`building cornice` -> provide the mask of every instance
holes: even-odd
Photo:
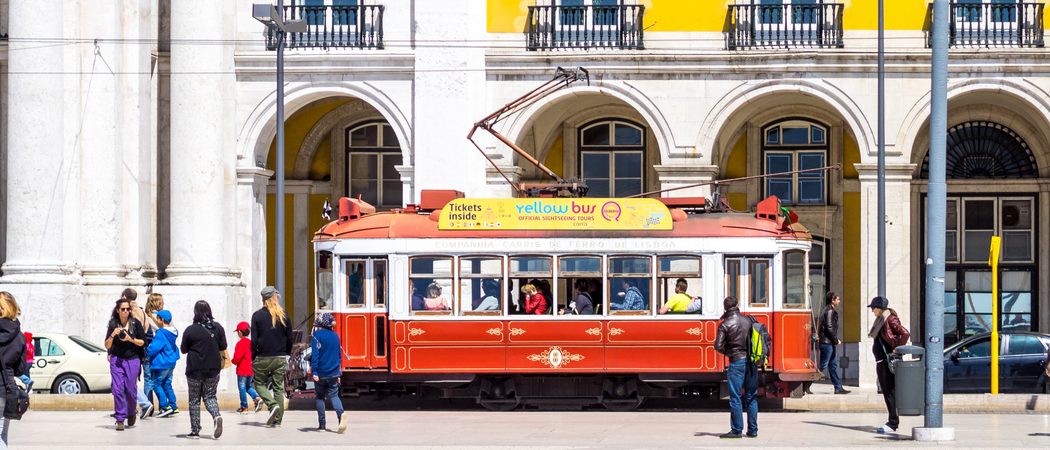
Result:
[[[395,53],[384,51],[362,51],[353,53],[285,53],[284,68],[286,75],[343,74],[361,74],[374,73],[411,75],[414,71],[416,56],[412,53]],[[276,56],[274,52],[253,51],[234,54],[235,71],[238,76],[273,76],[276,70]]]

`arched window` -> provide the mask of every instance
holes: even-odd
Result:
[[[984,121],[971,121],[954,126],[948,131],[946,150],[946,176],[950,179],[997,178],[999,179],[1020,178],[1038,178],[1037,166],[1033,155],[1026,142],[1010,129],[997,123]],[[929,155],[928,151],[922,165],[920,177],[927,179],[929,174]]]
[[[828,135],[826,126],[803,120],[785,120],[763,128],[762,136],[763,174],[784,174],[765,177],[765,196],[776,195],[783,204],[824,204],[826,200],[825,171],[816,170],[809,172],[793,173],[800,170],[817,169],[825,166],[828,149]]]
[[[588,197],[623,197],[641,193],[645,185],[645,129],[639,125],[621,120],[601,120],[581,127],[579,133],[579,164],[580,178],[589,186]]]
[[[399,142],[392,128],[384,121],[373,121],[352,126],[346,129],[347,171],[348,175],[346,188],[349,196],[354,197],[361,195],[362,199],[375,206],[383,208],[402,207],[402,183],[396,167],[402,164],[402,155]]]

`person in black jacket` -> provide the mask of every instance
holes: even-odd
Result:
[[[13,295],[3,290],[0,294],[0,373],[0,382],[3,386],[3,390],[0,394],[0,414],[7,408],[6,401],[7,395],[15,389],[19,389],[15,383],[15,375],[24,372],[26,368],[26,339],[20,328],[20,323],[17,318],[20,313],[20,309]],[[6,448],[8,443],[8,435],[10,424],[10,420],[0,415],[0,447]]]
[[[214,424],[213,438],[218,439],[223,431],[223,423],[216,396],[218,378],[223,365],[221,353],[227,350],[227,342],[225,332],[222,326],[214,321],[210,306],[204,299],[195,303],[193,324],[184,331],[180,351],[186,355],[186,373],[188,384],[188,397],[191,425],[191,431],[186,438],[198,439],[201,428],[200,419],[200,404],[202,399],[213,420]]]
[[[820,352],[820,360],[819,369],[822,373],[827,368],[829,377],[834,387],[835,394],[847,394],[851,392],[843,388],[838,371],[837,347],[842,341],[838,339],[839,321],[839,315],[836,309],[841,302],[839,295],[834,292],[827,292],[825,306],[821,314],[818,329]]]
[[[729,402],[731,413],[731,431],[719,436],[723,438],[739,438],[743,436],[743,406],[741,402],[741,394],[743,390],[747,411],[747,437],[757,437],[758,433],[757,417],[758,413],[757,401],[758,381],[757,367],[749,360],[749,344],[750,332],[753,320],[741,314],[738,308],[738,301],[733,295],[725,298],[723,303],[725,311],[721,318],[714,346],[716,351],[726,356],[730,362],[727,368],[727,381],[730,398]]]
[[[141,369],[141,359],[144,354],[145,330],[142,324],[131,315],[131,306],[128,300],[121,298],[116,301],[108,326],[104,344],[108,351],[111,377],[111,389],[114,400],[114,406],[117,432],[125,429],[125,418],[129,427],[135,426],[136,419],[137,380]]]
[[[260,291],[263,306],[252,315],[250,327],[251,331],[254,384],[257,392],[270,410],[266,425],[273,427],[281,424],[285,407],[285,376],[292,345],[292,332],[287,315],[280,305],[281,295],[273,286],[267,286]],[[273,385],[273,392],[269,389]]]

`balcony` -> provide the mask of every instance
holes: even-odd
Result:
[[[763,5],[754,4],[730,5],[726,25],[726,46],[728,50],[736,50],[760,48],[843,48],[843,3],[821,3],[816,4]]]
[[[1044,47],[1043,3],[1027,2],[1001,2],[983,3],[979,0],[950,2],[949,35],[949,46],[954,47]],[[929,20],[926,27],[927,47],[931,47],[931,37],[933,8],[930,4],[927,16]]]
[[[593,5],[591,6],[530,6],[527,18],[527,49],[531,51],[542,50],[608,48],[613,49],[643,49],[643,27],[644,5]]]
[[[289,34],[286,41],[287,48],[340,48],[383,49],[383,19],[384,5],[353,5],[345,6],[335,5],[315,6],[295,5],[284,7],[284,20],[302,19],[307,23],[308,28],[306,32]],[[276,50],[277,36],[273,29],[268,27],[266,33],[266,49]]]

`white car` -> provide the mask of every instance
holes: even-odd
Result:
[[[82,337],[53,333],[33,333],[34,363],[30,370],[34,390],[49,390],[53,393],[74,395],[92,392],[105,392],[111,390],[111,380],[106,350]]]

